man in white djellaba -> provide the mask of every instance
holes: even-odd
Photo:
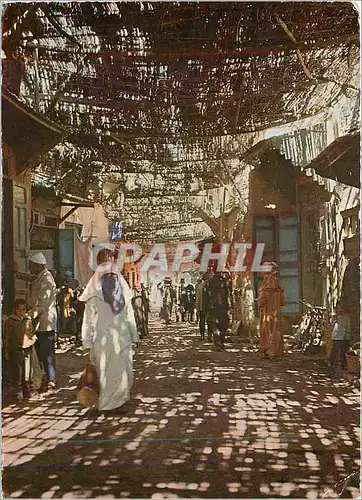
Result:
[[[99,380],[100,390],[98,404],[98,411],[114,410],[124,405],[130,398],[131,388],[133,384],[133,358],[132,343],[137,343],[139,339],[131,300],[133,294],[126,281],[116,267],[114,253],[110,248],[104,248],[98,252],[97,259],[98,267],[79,299],[81,301],[86,302],[82,328],[82,341],[84,349],[90,349],[90,360],[95,366]]]
[[[55,344],[55,336],[57,329],[56,287],[54,279],[51,273],[47,268],[47,264],[46,259],[43,253],[39,252],[29,257],[29,273],[19,272],[17,264],[14,264],[14,269],[17,278],[31,282],[30,291],[29,304],[31,309],[27,312],[32,319],[36,332],[37,340],[35,344],[39,360],[43,366],[46,376],[48,385],[48,389],[56,389]]]

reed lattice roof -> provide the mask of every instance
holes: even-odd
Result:
[[[3,50],[7,58],[24,61],[26,70],[21,97],[69,130],[67,141],[96,153],[97,160],[110,162],[117,172],[141,173],[148,169],[158,173],[166,180],[168,190],[153,192],[179,196],[173,187],[184,182],[183,197],[195,177],[203,180],[203,187],[212,186],[233,176],[224,166],[231,156],[223,147],[223,138],[240,137],[244,134],[313,115],[333,105],[344,94],[352,97],[358,90],[359,25],[357,12],[349,2],[89,2],[9,3],[3,15]]]
[[[232,134],[263,128],[315,113],[331,104],[341,91],[348,91],[351,78],[349,59],[352,45],[358,43],[358,14],[349,2],[203,2],[199,3],[147,2],[89,2],[54,3],[11,4],[5,12],[3,49],[9,58],[22,53],[29,68],[34,65],[34,43],[38,44],[41,104],[44,110],[64,123],[86,133],[98,132],[119,134],[123,137],[181,137]],[[71,74],[56,105],[51,107],[53,96]]]

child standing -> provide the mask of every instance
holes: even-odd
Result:
[[[26,301],[20,298],[15,300],[14,309],[14,313],[8,318],[5,330],[6,350],[9,361],[13,387],[17,400],[20,401],[29,397],[33,388],[37,389],[40,387],[42,375],[34,345],[37,338],[30,319],[26,313]]]
[[[344,307],[341,302],[338,302],[336,310],[336,314],[332,321],[332,351],[330,357],[330,364],[332,369],[335,368],[336,364],[340,364],[342,370],[346,370],[346,354],[348,350],[352,336],[350,320],[349,316],[347,315]]]

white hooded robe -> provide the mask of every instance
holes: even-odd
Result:
[[[84,349],[90,348],[90,360],[95,365],[100,385],[100,390],[98,406],[98,410],[112,410],[125,404],[130,398],[130,393],[133,381],[132,344],[139,341],[133,309],[131,301],[132,293],[126,281],[120,273],[118,274],[121,284],[125,300],[125,306],[122,312],[117,315],[113,313],[109,304],[104,301],[101,283],[101,273],[96,271],[88,283],[79,300],[86,302],[82,328],[82,340]]]

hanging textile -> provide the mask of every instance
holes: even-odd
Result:
[[[76,231],[74,233],[74,277],[78,280],[81,287],[85,287],[88,282],[93,274],[92,270],[89,266],[89,254],[91,250],[92,246],[92,232],[86,241],[82,241],[79,237]]]

